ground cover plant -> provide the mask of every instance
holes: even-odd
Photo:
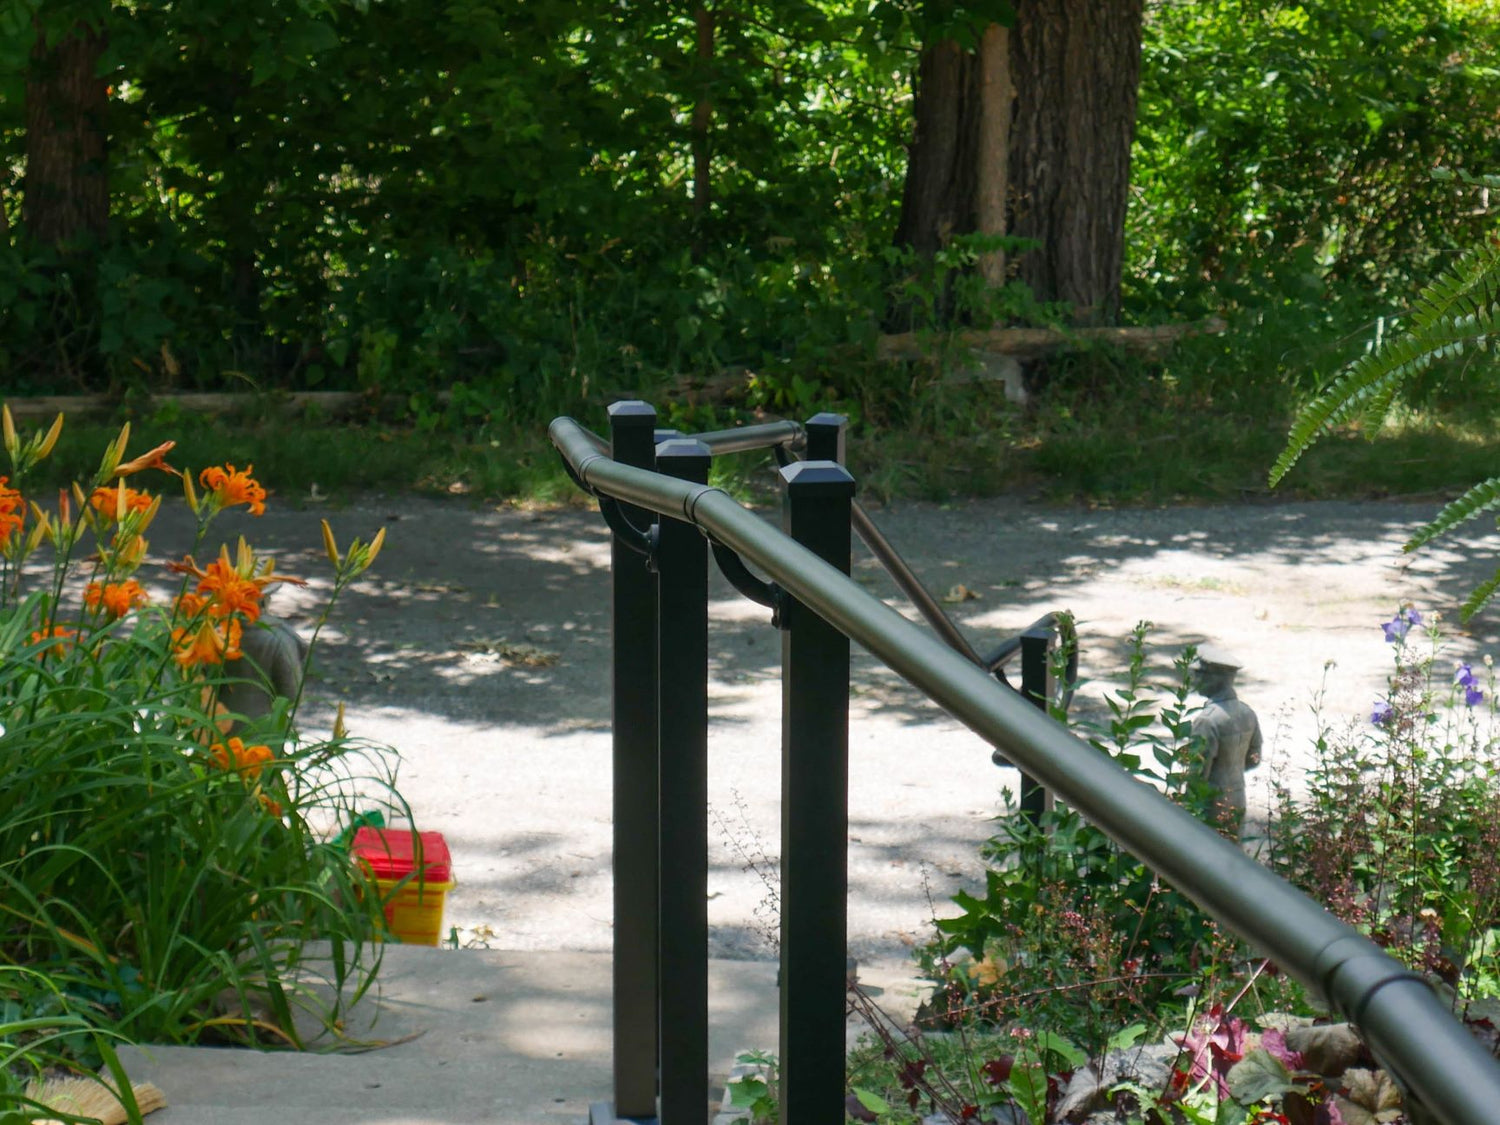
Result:
[[[248,632],[261,628],[266,590],[300,578],[281,573],[244,540],[205,551],[217,516],[231,506],[262,512],[267,495],[248,466],[212,465],[195,473],[174,467],[171,441],[128,457],[129,426],[119,431],[86,481],[43,502],[26,478],[59,442],[63,419],[26,437],[5,410],[4,443],[12,471],[0,479],[0,1021],[14,1028],[20,1048],[0,1071],[0,1099],[19,1097],[29,1069],[59,1064],[89,1072],[110,1060],[111,1040],[303,1046],[312,1027],[337,1035],[342,1014],[370,984],[379,965],[380,897],[330,833],[355,815],[355,803],[381,799],[399,809],[389,754],[335,731],[331,737],[304,736],[295,725],[299,698],[279,698],[256,719],[226,711],[219,698],[230,684],[260,673],[240,660]],[[178,493],[197,519],[193,549],[165,566],[153,559],[146,533],[169,494]],[[319,629],[344,588],[377,558],[384,533],[341,547],[325,521],[322,536],[334,577]],[[152,592],[163,576],[171,593]]]
[[[1492,864],[1500,839],[1500,761],[1497,757],[1496,680],[1491,658],[1477,665],[1445,659],[1445,641],[1438,615],[1403,606],[1382,628],[1396,665],[1384,696],[1373,702],[1368,720],[1323,731],[1302,793],[1284,777],[1275,784],[1267,842],[1272,866],[1407,963],[1440,980],[1451,991],[1460,1010],[1470,1002],[1499,996],[1496,955],[1500,947],[1500,879]]]
[[[1408,1122],[1400,1092],[1347,1025],[1333,1022],[1312,998],[1071,811],[1060,808],[1035,826],[1010,810],[988,852],[992,865],[983,894],[961,893],[921,958],[936,987],[914,1026],[901,1026],[858,991],[851,1000],[873,1033],[850,1057],[849,1118],[907,1125],[921,1121],[1200,1123],[1204,1124]],[[1495,973],[1500,897],[1492,868],[1500,806],[1493,664],[1446,662],[1435,617],[1405,606],[1380,627],[1395,657],[1387,692],[1356,725],[1323,730],[1304,788],[1278,782],[1263,845],[1265,862],[1434,982],[1483,1044],[1500,1050],[1492,1019],[1500,1012],[1500,974]],[[1213,796],[1195,770],[1186,653],[1164,689],[1149,684],[1144,627],[1135,633],[1130,675],[1120,693],[1108,696],[1109,723],[1085,734],[1096,747],[1201,816],[1213,816]]]

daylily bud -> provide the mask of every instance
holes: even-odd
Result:
[[[162,501],[161,495],[157,495],[152,500],[150,505],[143,514],[139,526],[139,531],[144,532],[150,525],[159,511]]]
[[[60,435],[63,424],[63,414],[59,413],[38,449],[36,460],[41,460],[47,457],[52,451]]]
[[[383,547],[386,532],[386,528],[382,527],[376,534],[371,542],[365,562],[366,567],[372,565]]]
[[[30,531],[23,552],[23,558],[31,554],[37,547],[44,536],[48,534],[50,521],[44,513]]]
[[[96,534],[98,533],[94,510],[77,482],[72,484],[72,493],[78,507],[80,524],[88,526]]]
[[[3,437],[4,447],[12,462],[15,463],[19,450],[19,441],[10,409],[7,403],[0,407],[0,427],[3,427]]]
[[[33,501],[30,505],[35,521],[32,533],[33,536],[37,535],[39,529],[41,534],[50,542],[56,544],[56,539],[49,525],[49,516]],[[27,547],[27,553],[34,549],[34,545]]]
[[[321,523],[323,541],[326,555],[336,569],[339,564],[339,554],[334,535],[327,520],[323,519]]]
[[[99,483],[105,482],[113,478],[124,454],[130,431],[130,424],[128,420],[123,426],[117,440],[106,448],[104,456],[101,462],[99,477]]]
[[[345,705],[341,701],[337,706],[336,714],[332,732],[332,737],[337,740],[347,736],[347,727],[345,721]]]
[[[192,477],[192,473],[185,468],[182,472],[183,489],[186,502],[193,513],[198,515],[198,499]]]

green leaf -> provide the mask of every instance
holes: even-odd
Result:
[[[1413,551],[1457,525],[1500,506],[1500,477],[1493,477],[1471,487],[1461,496],[1447,504],[1434,519],[1418,531],[1404,546],[1403,551]]]
[[[1087,1054],[1078,1048],[1070,1041],[1062,1036],[1050,1031],[1037,1031],[1035,1040],[1039,1048],[1057,1055],[1075,1069],[1087,1064]]]
[[[1254,1048],[1230,1069],[1227,1078],[1231,1094],[1237,1100],[1249,1106],[1266,1098],[1283,1094],[1292,1089],[1291,1074],[1283,1063],[1262,1048]]]
[[[1460,608],[1461,619],[1466,622],[1495,595],[1496,591],[1500,588],[1500,568],[1495,573],[1472,592]]]
[[[1138,1023],[1129,1026],[1113,1034],[1107,1041],[1108,1050],[1125,1050],[1134,1045],[1146,1032],[1146,1024]]]
[[[743,1077],[732,1079],[726,1084],[728,1089],[730,1104],[738,1108],[748,1108],[766,1094],[768,1087],[764,1080],[751,1074]]]
[[[854,1086],[853,1093],[863,1107],[879,1115],[889,1113],[891,1108],[887,1102],[874,1092]]]
[[[1385,415],[1396,387],[1430,367],[1435,360],[1458,352],[1465,344],[1482,344],[1500,333],[1500,248],[1486,245],[1468,252],[1420,293],[1408,329],[1402,334],[1375,344],[1371,350],[1344,368],[1331,384],[1300,409],[1289,433],[1287,443],[1270,472],[1270,485],[1276,486],[1318,436],[1356,418]]]

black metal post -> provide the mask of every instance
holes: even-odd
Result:
[[[1021,678],[1022,697],[1047,714],[1051,695],[1050,649],[1054,633],[1048,626],[1033,625],[1020,636]],[[1023,770],[1020,775],[1019,805],[1022,813],[1035,824],[1053,804],[1051,792]]]
[[[828,412],[820,412],[809,419],[804,425],[806,445],[805,460],[812,461],[825,460],[845,464],[847,421],[845,416]]]
[[[613,776],[613,1008],[614,1114],[622,1118],[656,1116],[658,1049],[658,885],[657,582],[646,557],[614,536],[611,548],[613,596],[613,657],[612,754]],[[621,464],[648,469],[655,468],[655,411],[648,403],[632,400],[609,406],[611,456]],[[648,530],[657,516],[637,507],[621,504],[621,512],[637,529]]]
[[[661,1078],[660,1109],[662,1125],[700,1125],[708,1112],[707,841],[707,656],[708,543],[693,524],[662,517],[657,551],[660,775],[660,1040]],[[709,449],[693,439],[672,439],[656,447],[657,471],[682,480],[706,484],[710,462]]]
[[[846,1004],[849,638],[801,604],[791,601],[782,608],[782,760],[780,1064],[780,1121],[793,1123],[843,1120]],[[792,538],[847,575],[851,556],[850,508],[855,490],[853,478],[835,461],[803,461],[782,468],[784,528]]]

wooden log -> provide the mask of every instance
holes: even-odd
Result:
[[[375,404],[365,392],[328,391],[324,392],[181,392],[150,396],[143,400],[132,400],[132,405],[142,404],[145,410],[171,404],[188,413],[220,414],[270,404],[292,414],[313,407],[332,415],[348,414]],[[111,414],[123,405],[118,397],[100,394],[68,396],[41,396],[4,399],[16,418],[51,417],[59,412],[69,416]],[[445,402],[449,392],[440,392],[434,397]]]
[[[961,330],[950,333],[911,332],[882,336],[877,343],[877,357],[884,361],[930,359],[950,348],[1007,355],[1022,359],[1034,359],[1058,352],[1078,349],[1096,344],[1104,344],[1147,355],[1157,354],[1184,337],[1225,332],[1227,324],[1221,317],[1211,317],[1196,323],[1147,326],[1116,326],[1063,329],[1027,327],[1003,327],[984,330]]]

